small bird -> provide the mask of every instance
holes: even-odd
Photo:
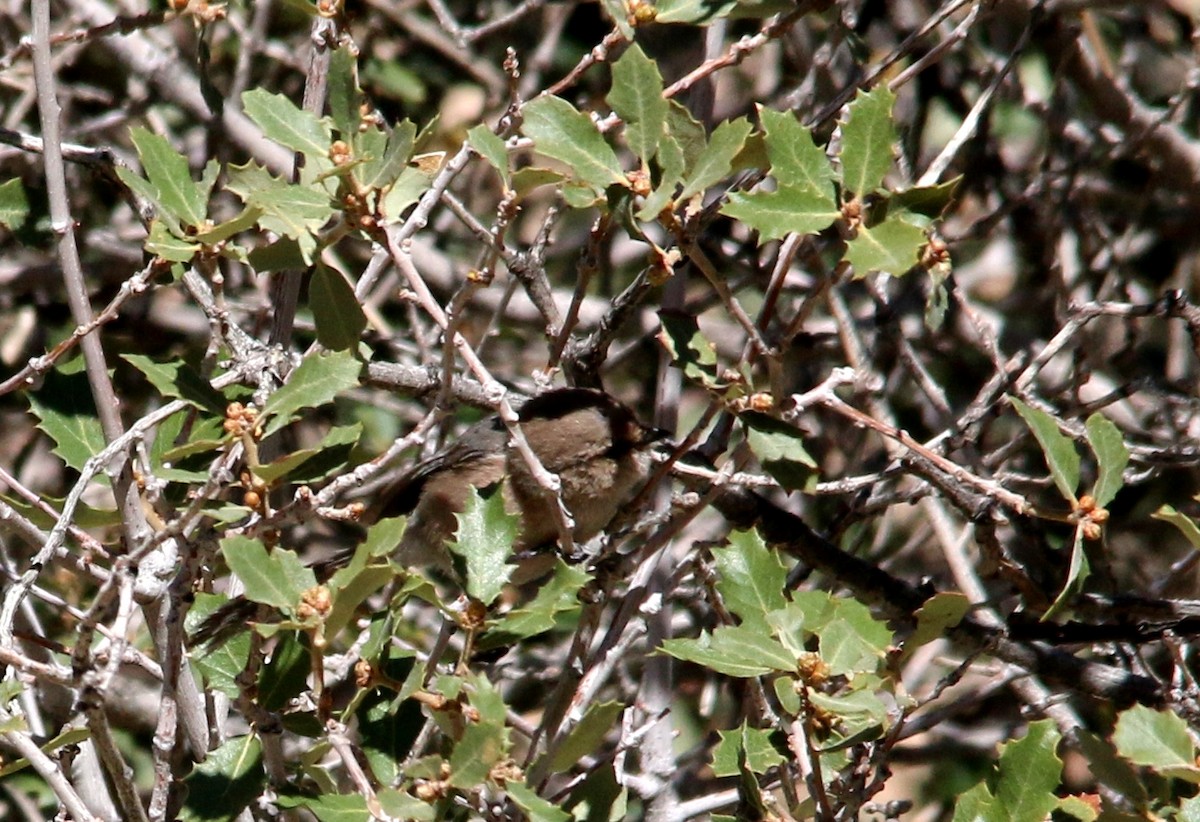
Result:
[[[446,542],[453,537],[471,489],[480,489],[499,484],[509,510],[520,517],[520,531],[513,547],[514,555],[535,557],[518,572],[518,581],[529,581],[552,568],[558,534],[557,516],[522,455],[511,444],[508,428],[494,415],[468,428],[460,437],[439,452],[414,466],[393,488],[381,495],[383,515],[409,514],[406,530],[393,556],[401,566],[430,571],[442,579],[458,580]],[[518,426],[544,468],[560,477],[561,499],[574,520],[573,539],[584,543],[605,529],[638,492],[651,472],[650,447],[667,436],[665,432],[642,425],[628,407],[601,390],[561,387],[542,393],[519,406]],[[211,613],[192,636],[193,646],[222,641],[244,625],[256,606],[238,598]],[[327,578],[353,555],[351,551],[313,567],[319,578]]]

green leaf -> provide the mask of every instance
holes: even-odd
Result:
[[[262,764],[261,743],[253,734],[230,739],[216,749],[208,753],[204,761],[196,766],[184,781],[187,797],[180,818],[184,822],[211,822],[232,820],[258,796],[267,784]]]
[[[940,592],[930,597],[916,612],[917,623],[913,632],[904,643],[904,657],[906,658],[919,647],[946,635],[947,631],[960,623],[962,619],[972,608],[970,601],[965,595],[955,592]]]
[[[361,119],[360,109],[362,98],[357,79],[357,60],[351,49],[343,44],[332,53],[328,75],[328,103],[331,117],[343,140],[347,140],[358,133],[358,129]]]
[[[766,137],[767,150],[771,165],[771,173],[782,187],[811,191],[833,204],[833,183],[835,176],[833,168],[823,149],[816,144],[810,129],[804,127],[791,112],[781,112],[759,106],[759,111]]]
[[[472,147],[497,170],[506,188],[511,188],[511,174],[507,149],[503,140],[495,134],[486,126],[481,124],[474,127],[468,131],[468,138]]]
[[[288,809],[307,808],[319,822],[359,822],[371,818],[368,809],[365,797],[359,794],[344,794],[324,793],[316,796],[297,794],[292,795],[282,794],[278,795],[275,802],[279,807]],[[432,814],[433,809],[410,796],[409,799],[415,804],[421,804]],[[410,818],[406,815],[402,818]]]
[[[364,188],[385,190],[393,186],[404,172],[412,154],[417,127],[407,119],[398,124],[387,134],[376,128],[361,132],[355,142],[356,156],[363,160],[363,164],[354,170],[354,175]]]
[[[723,626],[716,629],[712,634],[704,633],[697,639],[673,639],[664,641],[660,647],[661,651],[682,660],[694,662],[726,675],[744,678],[761,676],[774,672],[795,670],[796,659],[784,646],[771,637],[754,628],[743,626]]]
[[[290,700],[297,696],[304,690],[308,676],[312,671],[311,653],[295,633],[285,633],[280,638],[262,671],[258,681],[258,700],[267,711],[278,711],[285,707]]]
[[[898,139],[892,116],[895,95],[883,83],[869,92],[860,92],[854,101],[850,103],[848,118],[841,126],[841,146],[842,179],[845,190],[861,198],[875,191],[881,184],[894,159],[894,147]]]
[[[739,762],[743,760],[751,772],[762,775],[771,768],[783,763],[785,759],[770,741],[771,732],[750,727],[744,720],[739,728],[726,731],[718,731],[719,741],[713,749],[712,764],[713,774],[718,777],[736,776],[741,768]]]
[[[647,57],[638,44],[633,43],[612,66],[612,87],[606,99],[615,112],[625,123],[625,138],[632,152],[646,165],[655,156],[666,126],[668,103],[663,97],[663,80],[656,62]]]
[[[1129,461],[1129,454],[1120,431],[1117,426],[1100,414],[1095,413],[1086,420],[1086,433],[1088,441],[1096,455],[1099,471],[1092,495],[1096,502],[1097,507],[1104,508],[1112,500],[1123,485],[1123,472]]]
[[[293,614],[303,592],[315,586],[316,580],[312,570],[303,565],[294,552],[278,549],[268,553],[260,541],[238,535],[223,538],[220,542],[222,553],[230,569],[245,585],[245,596],[250,600],[275,607],[289,614]]]
[[[1041,620],[1049,620],[1059,613],[1072,602],[1079,593],[1083,591],[1084,584],[1090,576],[1090,564],[1087,555],[1082,527],[1080,524],[1075,531],[1071,557],[1065,582],[1063,588],[1055,600],[1043,615]]]
[[[490,625],[486,633],[478,642],[478,648],[482,650],[509,645],[554,629],[564,616],[579,612],[581,605],[577,594],[591,578],[589,574],[581,569],[567,564],[559,558],[550,579],[539,581],[537,594],[532,601],[507,613],[494,625]]]
[[[430,188],[433,177],[431,173],[420,168],[408,167],[400,174],[395,183],[385,196],[381,210],[389,224],[400,220],[405,210],[417,202],[426,191]]]
[[[1069,816],[1082,822],[1095,822],[1099,814],[1093,806],[1078,796],[1066,796],[1059,799],[1056,809],[1059,813]]]
[[[325,347],[332,350],[356,350],[359,339],[367,324],[367,320],[353,288],[342,273],[323,264],[318,264],[309,285],[309,303],[314,316],[318,341]]]
[[[743,222],[752,229],[758,231],[764,240],[780,239],[790,234],[814,234],[828,227],[841,215],[831,196],[806,188],[781,188],[772,192],[757,191],[749,193],[733,192],[729,195],[729,201],[720,209],[723,214]]]
[[[524,108],[524,133],[534,140],[537,152],[566,164],[578,178],[601,192],[611,184],[625,185],[627,181],[615,154],[588,115],[577,110],[569,103],[561,98],[545,95],[530,101]]]
[[[253,468],[253,473],[267,483],[273,483],[282,478],[291,475],[301,466],[308,467],[308,463],[318,457],[325,458],[335,453],[342,462],[347,458],[351,449],[359,440],[362,429],[360,422],[350,426],[334,426],[317,445],[289,453],[265,465],[259,465]],[[311,481],[307,478],[300,479],[293,476],[292,481]]]
[[[433,822],[440,818],[437,807],[419,799],[402,789],[384,788],[377,791],[377,796],[384,811],[393,819],[413,820],[415,822]],[[347,820],[344,822],[361,822],[362,816],[355,820]],[[321,817],[319,822],[328,822],[325,818]]]
[[[249,230],[255,226],[262,215],[261,209],[254,207],[246,207],[238,216],[207,230],[197,232],[194,238],[197,243],[212,245],[219,243],[239,233]]]
[[[52,451],[60,456],[68,466],[81,472],[87,460],[99,453],[106,447],[106,442],[93,400],[89,381],[83,371],[64,375],[58,368],[47,373],[41,389],[28,395],[32,411],[38,418],[37,426],[56,444]]]
[[[1174,713],[1138,705],[1120,713],[1113,736],[1113,742],[1119,754],[1136,765],[1151,767],[1165,776],[1186,778],[1193,782],[1197,781],[1196,749],[1185,721]]]
[[[178,237],[173,234],[161,218],[155,218],[151,223],[147,238],[144,243],[144,247],[147,252],[168,261],[185,263],[190,261],[200,249],[200,246]]]
[[[891,208],[895,208],[932,218],[940,217],[953,200],[956,191],[963,177],[959,175],[948,181],[931,186],[910,188],[892,194],[888,201]]]
[[[996,800],[1010,820],[1044,820],[1058,802],[1055,793],[1061,778],[1062,762],[1055,752],[1061,738],[1051,719],[1030,722],[1025,737],[1003,746],[999,764],[1000,776],[995,789]]]
[[[327,639],[333,639],[351,622],[358,607],[372,595],[394,580],[396,576],[394,568],[380,564],[374,564],[361,569],[353,576],[344,578],[339,581],[340,588],[335,593],[332,607],[324,621],[324,634]]]
[[[655,23],[683,23],[700,25],[728,15],[739,4],[734,0],[658,0],[654,5],[656,10]]]
[[[267,137],[282,145],[312,157],[327,158],[332,140],[329,126],[313,114],[296,107],[287,97],[256,88],[245,92],[242,96],[244,111],[263,131]]]
[[[257,273],[268,273],[290,269],[301,269],[307,267],[308,263],[305,256],[306,252],[295,239],[284,237],[268,245],[257,247],[248,254],[248,261]]]
[[[1099,784],[1127,799],[1137,807],[1141,807],[1148,799],[1147,787],[1136,769],[1125,759],[1120,756],[1110,742],[1087,730],[1081,728],[1076,730],[1072,743],[1084,757],[1089,771]]]
[[[1168,505],[1164,505],[1152,514],[1153,518],[1168,522],[1176,526],[1188,540],[1193,548],[1200,549],[1200,528],[1194,520]]]
[[[302,184],[295,184],[272,176],[262,168],[251,163],[244,166],[230,166],[227,187],[236,194],[249,206],[261,209],[259,224],[265,229],[302,241],[301,250],[306,252],[304,260],[308,262],[315,243],[309,235],[320,228],[332,215],[334,210],[328,194],[323,189]]]
[[[756,626],[764,632],[767,628],[766,613],[785,607],[787,602],[783,593],[786,582],[786,571],[777,553],[768,549],[756,531],[734,531],[729,537],[731,548],[712,550],[718,575],[717,589],[727,609],[741,620],[743,625]]]
[[[557,185],[567,178],[561,173],[550,169],[528,166],[518,170],[511,175],[512,180],[511,187],[520,197],[524,197],[537,188],[547,185]]]
[[[268,399],[263,410],[263,417],[271,417],[264,430],[264,436],[268,436],[290,422],[296,412],[303,409],[317,407],[333,401],[341,393],[358,385],[361,364],[351,352],[329,352],[309,356],[291,373],[287,382]]]
[[[467,726],[450,756],[450,771],[449,784],[460,789],[469,790],[477,788],[486,779],[492,768],[503,756],[506,748],[505,731],[503,725],[497,725],[476,723]]]
[[[507,563],[518,529],[518,519],[505,510],[503,495],[497,491],[490,494],[486,499],[472,489],[462,513],[456,515],[459,525],[456,539],[449,543],[450,549],[465,560],[467,573],[467,594],[485,604],[491,604],[499,595],[510,578],[515,566]]]
[[[712,185],[725,178],[731,171],[733,160],[741,150],[753,127],[746,117],[742,117],[735,120],[723,122],[713,132],[704,151],[700,154],[683,184],[683,189],[677,199],[685,202],[694,195],[705,191]]]
[[[571,814],[567,813],[540,796],[531,788],[521,782],[508,782],[505,787],[510,798],[517,807],[522,811],[531,822],[569,822],[572,818]]]
[[[658,338],[675,366],[681,368],[688,378],[707,387],[716,387],[720,384],[717,371],[717,357],[715,347],[701,332],[696,318],[690,314],[662,311],[660,317],[662,328]]]
[[[249,655],[251,640],[249,632],[242,632],[215,646],[211,646],[191,656],[191,663],[203,676],[207,688],[220,692],[234,700],[241,695],[242,689],[236,678],[244,671]],[[200,592],[195,595],[194,603],[187,616],[185,627],[189,634],[197,628],[204,619],[222,605],[229,601],[227,596]]]
[[[794,426],[763,413],[748,410],[739,417],[746,430],[747,443],[766,471],[787,490],[800,490],[809,487],[816,479],[817,464],[804,447],[801,432]]]
[[[615,701],[591,703],[584,715],[554,752],[549,764],[550,771],[554,773],[562,773],[574,767],[584,758],[598,754],[606,736],[614,727],[625,706],[623,702]]]
[[[22,181],[17,177],[0,184],[0,224],[11,231],[17,231],[24,225],[29,213],[29,205]]]
[[[208,383],[195,369],[181,360],[174,360],[167,362],[156,362],[147,356],[135,354],[124,354],[120,357],[141,372],[160,394],[166,397],[185,401],[197,408],[218,415],[224,415],[226,404],[226,398]]]
[[[819,631],[819,653],[834,675],[847,675],[857,672],[870,672],[877,669],[892,641],[892,633],[885,625],[872,617],[867,607],[853,599],[840,599],[835,601],[834,617]]]
[[[1054,418],[1046,412],[1028,405],[1015,397],[1010,397],[1010,401],[1034,434],[1040,445],[1054,481],[1064,498],[1072,502],[1076,501],[1075,490],[1078,486],[1080,477],[1080,458],[1071,439],[1061,433]]]
[[[149,183],[154,189],[157,203],[178,221],[191,226],[202,226],[207,216],[207,194],[193,179],[186,159],[175,150],[166,139],[140,127],[134,127],[130,133]]]
[[[920,250],[927,242],[925,231],[898,215],[892,214],[886,221],[872,227],[860,226],[855,237],[848,242],[845,259],[854,266],[854,277],[860,278],[874,272],[882,272],[895,276],[902,275],[918,263]]]

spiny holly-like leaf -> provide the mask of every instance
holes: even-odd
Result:
[[[1119,716],[1112,740],[1119,754],[1135,764],[1153,768],[1164,775],[1185,778],[1193,782],[1197,781],[1196,750],[1185,721],[1173,713],[1135,705]]]
[[[140,127],[131,128],[131,138],[137,149],[146,177],[156,193],[157,203],[178,221],[191,226],[202,226],[207,214],[207,193],[193,179],[186,159],[175,150],[166,139]]]
[[[489,625],[487,632],[479,641],[478,646],[481,650],[513,644],[518,641],[552,630],[563,617],[579,611],[581,606],[578,593],[591,578],[584,570],[565,564],[561,559],[556,562],[554,571],[548,580],[539,581],[538,592],[533,600],[519,608],[507,613],[494,625]]]
[[[507,149],[503,140],[485,125],[481,124],[474,127],[468,131],[468,138],[473,148],[497,170],[506,187],[511,187],[511,174]]]
[[[351,285],[340,272],[319,263],[309,286],[309,303],[314,316],[318,341],[325,347],[332,350],[354,349],[367,323],[366,317]]]
[[[388,223],[393,223],[401,219],[404,211],[417,202],[429,188],[435,174],[425,169],[410,166],[404,169],[386,195],[383,202],[382,211]]]
[[[674,365],[682,369],[687,377],[703,385],[713,387],[718,386],[717,361],[715,347],[702,333],[694,316],[681,313],[664,311],[659,314],[663,329],[659,335],[659,341],[670,356]]]
[[[200,246],[176,236],[169,228],[161,217],[156,217],[152,222],[144,247],[147,252],[168,261],[184,263],[190,261],[201,248]]]
[[[311,113],[298,108],[285,96],[268,92],[263,89],[253,89],[244,93],[242,97],[245,112],[263,131],[267,137],[287,147],[313,157],[327,158],[332,140],[329,125]]]
[[[647,57],[638,44],[633,43],[612,66],[612,88],[606,100],[625,123],[625,136],[630,149],[645,165],[655,156],[666,125],[668,103],[663,97],[663,81],[656,62]]]
[[[196,766],[183,782],[187,788],[185,805],[179,817],[184,822],[214,822],[234,819],[260,794],[266,783],[262,762],[261,744],[254,734],[232,738],[208,754],[204,761]]]
[[[0,225],[14,231],[19,229],[24,225],[29,212],[29,205],[22,182],[18,177],[6,181],[0,185]]]
[[[361,364],[351,352],[331,352],[309,356],[291,373],[286,384],[269,398],[263,410],[263,415],[272,417],[263,432],[268,435],[290,422],[293,414],[302,409],[320,406],[330,402],[342,392],[358,385]]]
[[[69,467],[81,472],[88,459],[102,451],[107,444],[97,414],[87,377],[82,371],[66,374],[56,369],[48,373],[41,389],[28,395],[32,411],[39,418],[38,426],[56,444],[52,451],[59,455]]]
[[[717,588],[727,609],[747,625],[756,625],[763,629],[767,627],[766,614],[786,606],[786,600],[783,593],[786,581],[786,571],[776,551],[769,550],[756,531],[737,531],[730,535],[730,548],[712,550],[718,574]]]
[[[840,155],[844,189],[860,198],[877,190],[893,162],[897,135],[892,116],[895,95],[882,83],[870,92],[861,92],[849,106],[849,116],[841,128],[842,141]]]
[[[766,137],[767,150],[771,165],[771,173],[781,186],[813,191],[832,203],[834,172],[824,150],[815,143],[811,131],[800,124],[796,117],[790,112],[781,112],[759,106],[759,111]]]
[[[1123,472],[1129,461],[1129,453],[1125,445],[1120,431],[1117,426],[1100,414],[1095,412],[1086,422],[1086,436],[1096,456],[1099,468],[1098,477],[1093,490],[1093,495],[1097,506],[1103,508],[1112,500],[1123,485]]]
[[[303,465],[307,472],[308,462],[339,452],[343,462],[349,454],[350,449],[360,438],[362,427],[360,422],[350,426],[337,426],[331,429],[315,447],[297,450],[267,464],[256,466],[253,470],[254,474],[268,483],[272,483],[284,477],[290,477],[293,482],[310,481],[307,476],[302,478],[295,476],[295,471]]]
[[[739,759],[744,759],[745,764],[753,773],[762,774],[785,761],[783,757],[771,742],[769,731],[753,728],[744,721],[740,727],[727,731],[718,731],[720,740],[713,749],[712,766],[714,775],[721,777],[733,776],[739,773]]]
[[[776,640],[756,628],[747,626],[721,626],[711,634],[702,633],[698,639],[675,639],[663,641],[661,651],[682,660],[694,662],[726,675],[745,678],[761,676],[771,672],[792,671],[796,665],[796,657]]]
[[[223,414],[226,404],[225,397],[208,383],[194,368],[179,359],[166,362],[156,362],[147,356],[134,354],[125,354],[121,357],[140,371],[155,388],[165,397],[183,400],[202,410],[208,411],[214,414]]]
[[[876,670],[892,641],[892,633],[883,623],[873,618],[866,607],[852,598],[835,601],[835,616],[820,630],[819,653],[834,675],[847,675],[858,672],[868,672]]]
[[[561,98],[547,95],[536,98],[527,104],[524,110],[524,132],[535,141],[537,152],[567,164],[580,180],[601,192],[611,184],[625,184],[626,180],[615,153],[605,140],[589,117]]]
[[[855,277],[863,277],[874,272],[883,272],[899,277],[918,263],[920,249],[926,244],[926,236],[923,229],[897,215],[891,215],[885,222],[869,228],[865,226],[860,227],[856,237],[848,243],[845,257],[854,267]]]
[[[416,136],[416,126],[408,119],[394,126],[388,134],[377,128],[371,128],[359,134],[355,142],[355,156],[363,161],[352,173],[364,188],[387,189],[395,184],[404,172],[411,157]]]
[[[244,670],[250,649],[251,637],[249,632],[242,632],[231,637],[226,641],[206,648],[204,652],[194,654],[190,660],[203,676],[207,687],[236,699],[241,693],[237,678]],[[200,593],[196,594],[192,607],[188,611],[186,626],[189,633],[197,628],[206,617],[222,605],[228,602],[228,596]]]
[[[730,173],[734,159],[742,149],[752,129],[750,122],[745,117],[723,122],[713,131],[706,148],[696,160],[683,184],[683,189],[678,196],[678,201],[685,201],[723,179]]]
[[[295,184],[273,177],[261,167],[251,164],[230,167],[227,187],[238,195],[249,206],[260,208],[262,212],[259,222],[263,228],[301,241],[303,248],[306,242],[309,250],[316,245],[310,234],[320,228],[333,214],[333,207],[328,195],[323,189],[302,184]]]
[[[1080,476],[1080,458],[1072,440],[1061,433],[1054,418],[1046,412],[1028,405],[1015,397],[1010,397],[1010,401],[1038,440],[1055,483],[1065,499],[1074,502]]]
[[[262,215],[261,209],[254,207],[246,207],[238,216],[217,225],[209,229],[197,232],[194,236],[194,240],[198,243],[213,245],[223,241],[253,227]]]
[[[467,593],[487,605],[495,600],[509,580],[514,566],[507,563],[518,528],[518,519],[506,511],[502,494],[494,492],[486,499],[472,490],[463,512],[457,515],[459,526],[456,540],[450,543],[450,549],[465,560],[467,575]]]
[[[927,599],[916,613],[917,622],[915,630],[904,643],[904,652],[905,658],[921,646],[946,635],[947,630],[956,626],[971,609],[971,602],[965,595],[955,592],[940,592]]]
[[[759,232],[763,240],[778,239],[793,233],[802,234],[816,233],[828,227],[840,214],[831,196],[808,188],[793,188],[787,187],[771,192],[758,191],[750,193],[733,192],[721,210],[723,214],[743,222],[751,228]]]
[[[766,471],[787,490],[803,489],[815,481],[817,464],[804,448],[802,435],[796,427],[764,413],[749,411],[741,414],[740,419],[746,430],[747,443]]]
[[[502,724],[472,723],[466,728],[450,756],[450,771],[449,782],[452,786],[466,790],[476,788],[485,780],[492,768],[500,761],[506,750],[506,730]]]
[[[1000,776],[995,792],[996,798],[1012,820],[1044,820],[1057,803],[1055,792],[1061,778],[1062,762],[1055,752],[1061,738],[1051,719],[1031,722],[1023,739],[1005,744],[999,762]]]
[[[297,793],[293,795],[279,794],[274,801],[279,807],[288,809],[305,808],[312,812],[313,816],[321,822],[358,822],[372,818],[365,797],[359,794],[347,794],[323,793],[315,796]],[[431,820],[434,808],[411,797],[413,805],[421,804],[430,815]],[[420,818],[407,814],[400,814],[393,818]]]
[[[294,552],[278,549],[269,553],[260,541],[242,536],[232,536],[221,540],[221,550],[230,569],[244,584],[246,597],[256,602],[272,606],[291,614],[299,603],[301,593],[317,585],[313,571],[302,564]]]

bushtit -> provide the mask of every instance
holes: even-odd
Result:
[[[508,509],[521,517],[520,532],[513,547],[514,555],[535,555],[518,572],[518,581],[533,579],[553,566],[554,551],[541,551],[542,563],[535,553],[557,542],[557,516],[523,456],[511,444],[508,429],[495,415],[467,429],[457,440],[410,470],[390,492],[383,492],[383,514],[390,515],[409,514],[408,524],[394,557],[401,566],[430,570],[443,579],[457,579],[446,541],[452,538],[471,489],[480,489],[500,483]],[[551,389],[525,402],[518,411],[520,431],[544,468],[560,477],[562,501],[574,520],[573,538],[583,543],[606,528],[646,481],[651,464],[648,447],[665,436],[663,432],[642,426],[629,408],[602,391],[578,388]],[[245,604],[234,614],[234,601],[211,614],[193,635],[193,643],[200,644],[223,638],[234,628],[246,625]],[[351,557],[349,553],[317,565],[318,577],[326,577]]]

